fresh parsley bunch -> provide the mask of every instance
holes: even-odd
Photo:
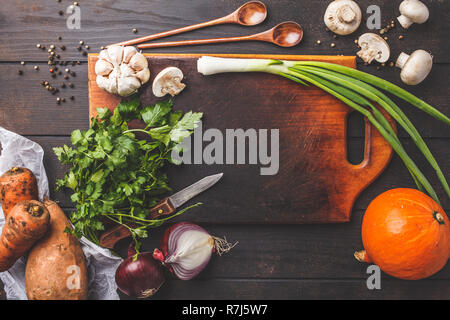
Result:
[[[114,221],[129,228],[134,238],[147,236],[146,228],[158,226],[168,219],[148,220],[147,216],[149,209],[156,205],[163,195],[170,190],[167,176],[161,169],[171,161],[171,152],[182,140],[190,135],[202,117],[202,113],[189,112],[183,115],[181,111],[172,111],[173,102],[170,100],[141,108],[139,97],[128,101],[123,100],[113,112],[106,108],[97,110],[98,116],[92,119],[90,128],[86,131],[74,130],[71,136],[72,147],[66,146],[54,148],[55,153],[62,164],[71,166],[69,172],[61,179],[57,181],[57,189],[65,187],[74,190],[71,199],[76,205],[76,211],[70,216],[75,228],[73,232],[78,236],[82,235],[98,244],[98,233],[103,230],[105,221]],[[133,120],[143,120],[146,126],[144,129],[130,129],[128,123]],[[145,138],[141,139],[136,137],[135,132],[145,133]],[[184,210],[175,215],[181,214]]]

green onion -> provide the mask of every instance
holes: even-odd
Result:
[[[285,61],[265,59],[230,59],[204,56],[198,60],[198,71],[205,75],[229,72],[264,72],[278,75],[289,79],[303,85],[312,84],[331,94],[365,116],[370,122],[382,135],[402,160],[410,173],[419,190],[425,190],[435,201],[439,203],[437,195],[430,183],[411,158],[407,154],[395,131],[382,113],[374,106],[373,102],[379,105],[394,119],[400,124],[409,135],[435,171],[448,197],[450,197],[450,189],[445,177],[432,153],[415,127],[401,109],[387,96],[376,88],[384,90],[400,98],[450,126],[450,119],[432,106],[401,88],[383,79],[355,69],[335,64],[315,61]]]

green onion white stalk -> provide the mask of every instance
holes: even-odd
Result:
[[[394,130],[385,117],[371,102],[377,103],[394,119],[399,123],[408,134],[433,168],[448,197],[450,197],[450,189],[447,181],[435,158],[419,133],[401,109],[387,96],[377,88],[384,90],[400,98],[450,126],[450,119],[432,106],[401,88],[383,79],[355,69],[335,64],[315,61],[285,61],[266,59],[235,59],[204,56],[198,60],[198,71],[204,75],[231,72],[264,72],[282,76],[303,85],[312,84],[333,95],[357,111],[363,114],[382,135],[404,162],[419,190],[425,190],[433,199],[439,203],[437,195],[431,184],[414,162],[407,154]]]

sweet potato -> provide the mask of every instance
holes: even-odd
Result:
[[[0,240],[0,273],[7,270],[34,245],[36,241],[43,237],[48,230],[50,217],[49,212],[45,206],[40,202],[33,200],[27,200],[16,205],[10,212],[6,219]]]
[[[14,167],[1,176],[0,177],[0,199],[5,217],[6,218],[11,209],[17,204],[26,200],[38,200],[38,188],[36,179],[33,173],[27,168]]]
[[[69,221],[60,207],[54,202],[46,199],[44,203],[50,214],[50,226],[49,231],[46,236],[42,239],[33,247],[28,256],[25,275],[25,282],[27,297],[31,300],[82,300],[87,298],[87,288],[88,284],[87,271],[85,257],[78,239],[64,230],[67,228],[72,228]]]

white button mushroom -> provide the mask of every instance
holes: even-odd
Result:
[[[186,86],[185,84],[180,82],[184,76],[182,72],[179,68],[173,67],[168,67],[160,72],[155,78],[152,89],[153,89],[153,94],[157,97],[162,97],[169,93],[172,96],[178,95]]]
[[[390,50],[389,46],[385,40],[378,35],[373,33],[366,33],[361,35],[358,40],[358,44],[361,48],[361,50],[357,52],[357,55],[365,62],[369,64],[374,60],[381,63],[388,61],[390,54]]]
[[[403,52],[400,54],[396,62],[396,66],[402,69],[400,76],[402,80],[405,84],[412,85],[416,85],[423,81],[427,77],[431,70],[432,66],[432,61],[433,57],[430,53],[424,50],[416,50],[410,55]]]
[[[422,24],[428,20],[429,15],[429,11],[425,4],[418,0],[405,0],[401,3],[399,8],[401,15],[397,18],[402,27],[406,29],[410,27],[414,23]]]
[[[337,34],[342,35],[347,35],[353,33],[359,26],[361,22],[361,11],[357,3],[351,0],[335,0],[330,3],[325,13],[324,17],[324,21],[329,30]]]
[[[106,49],[101,51],[99,55],[99,59],[95,66],[95,71],[97,76],[96,81],[98,86],[102,89],[110,93],[122,96],[128,96],[136,93],[141,86],[149,80],[150,76],[147,59],[132,46],[125,47],[119,46],[111,46]]]

